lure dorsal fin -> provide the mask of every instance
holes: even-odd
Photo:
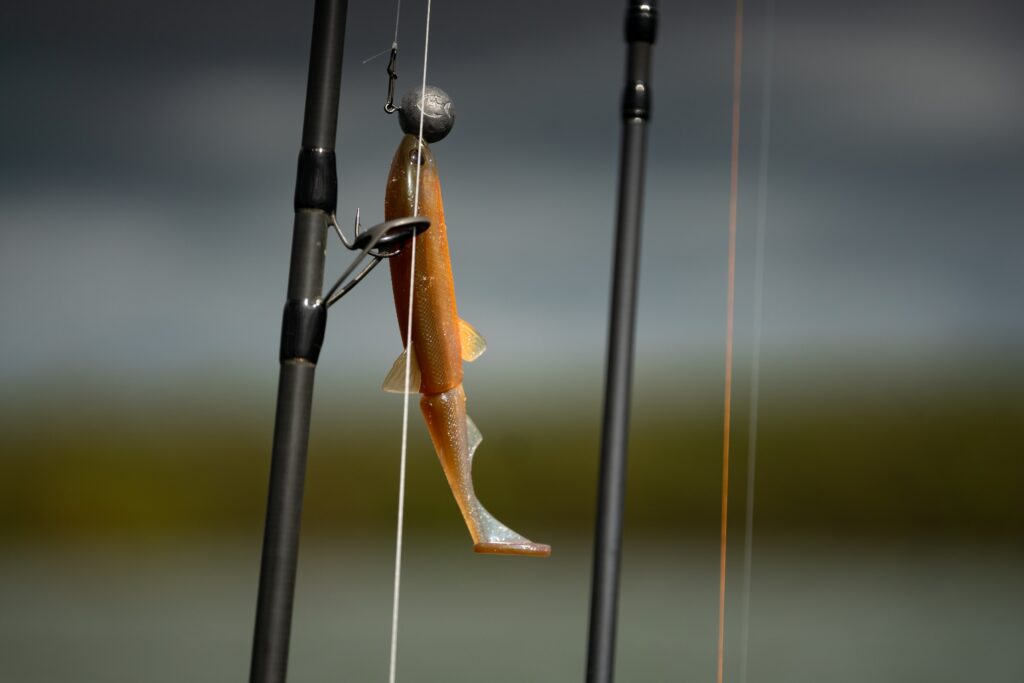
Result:
[[[472,461],[475,451],[482,441],[483,437],[481,433],[471,418],[467,415],[466,417],[468,450],[470,461]]]
[[[382,388],[385,392],[405,394],[405,379],[407,350],[403,350],[387,374],[383,383]],[[411,358],[409,393],[413,394],[418,393],[421,385],[421,374],[415,354]]]
[[[481,356],[487,348],[486,341],[471,325],[464,320],[460,319],[459,323],[462,361],[472,362]]]

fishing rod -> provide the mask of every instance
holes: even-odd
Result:
[[[633,363],[647,124],[650,114],[650,70],[652,47],[656,37],[657,13],[654,0],[628,0],[625,22],[625,38],[628,43],[626,81],[622,102],[622,126],[616,230],[604,401],[601,457],[593,565],[586,681],[590,683],[610,683],[613,679],[624,505],[629,415]]]
[[[416,216],[387,221],[361,232],[357,215],[354,239],[346,239],[334,217],[337,203],[336,134],[347,5],[347,0],[316,0],[303,126],[294,197],[294,221],[287,295],[283,316],[279,357],[280,369],[267,505],[249,683],[283,683],[286,679],[315,370],[324,338],[328,308],[356,285],[383,259],[398,253],[387,250],[429,227],[429,220]],[[325,294],[323,289],[328,227],[332,226],[344,245],[359,254]],[[355,270],[368,256],[372,260],[360,270]]]
[[[266,517],[249,683],[283,683],[286,678],[314,379],[326,326],[327,310],[385,258],[397,255],[399,250],[383,251],[429,228],[430,220],[421,216],[395,218],[360,234],[357,212],[354,240],[347,240],[336,222],[337,188],[335,145],[347,0],[316,0],[304,120],[294,199],[295,214],[287,296],[282,323],[279,382]],[[629,45],[626,89],[623,99],[623,131],[605,399],[597,530],[594,557],[587,681],[602,683],[612,681],[624,496],[626,449],[632,367],[646,128],[650,105],[649,80],[651,48],[655,37],[656,13],[652,2],[629,0],[626,19],[626,39]],[[360,251],[356,259],[329,290],[323,294],[327,228],[333,227],[346,248]],[[498,541],[518,553],[546,554],[548,546],[502,536]],[[390,60],[388,105],[392,105],[395,44]],[[477,547],[478,552],[497,552],[491,540]],[[346,281],[366,256],[372,256],[371,262]],[[421,164],[424,150],[416,153],[413,166]],[[422,114],[420,118],[420,150],[424,135]],[[419,105],[424,108],[425,86]]]

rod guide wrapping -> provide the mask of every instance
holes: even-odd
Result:
[[[315,364],[318,360],[325,334],[327,315],[327,308],[319,299],[312,301],[305,299],[287,301],[284,308],[279,358],[280,362],[303,360]]]
[[[304,209],[318,209],[330,214],[335,212],[337,203],[337,189],[338,185],[335,152],[329,150],[304,148],[299,152],[294,205],[294,209],[298,211]]]

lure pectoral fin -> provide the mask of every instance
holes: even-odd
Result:
[[[468,362],[474,361],[482,355],[486,349],[486,340],[468,323],[460,318],[459,322],[462,360]],[[404,349],[392,365],[383,382],[382,388],[385,392],[405,394],[405,378],[407,353]],[[414,353],[411,360],[409,393],[419,393],[422,381],[422,377],[418,362]]]
[[[485,339],[468,323],[465,320],[459,319],[461,350],[461,356],[463,361],[470,362],[474,361],[482,355],[487,348]]]
[[[405,394],[405,382],[406,366],[408,354],[404,349],[393,364],[386,376],[381,388],[386,392]],[[412,364],[409,370],[409,394],[419,393],[422,380],[421,371],[415,353],[408,362]]]

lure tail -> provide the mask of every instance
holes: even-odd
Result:
[[[475,451],[483,437],[466,414],[464,391],[460,385],[444,393],[422,396],[420,404],[431,438],[452,491],[462,513],[474,542],[474,551],[480,553],[543,556],[550,556],[551,546],[533,542],[505,526],[485,509],[475,495],[472,479],[472,462]]]

